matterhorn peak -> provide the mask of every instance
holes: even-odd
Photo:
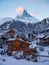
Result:
[[[35,17],[30,15],[26,10],[25,8],[21,7],[17,8],[16,10],[18,13],[17,17],[14,19],[17,20],[22,21],[28,24],[29,23],[31,22],[32,23],[38,22],[39,20],[35,18]]]
[[[21,7],[20,7],[16,9],[16,13],[17,11],[18,13],[17,17],[32,17],[26,10],[25,8]]]

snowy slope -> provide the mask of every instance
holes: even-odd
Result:
[[[34,62],[23,60],[24,59],[19,60],[15,59],[16,58],[11,57],[4,55],[6,56],[1,56],[7,60],[4,62],[0,60],[0,65],[49,65],[49,64],[48,60],[47,62]]]
[[[1,22],[0,25],[1,25],[6,22],[11,21],[12,21],[12,18],[8,17],[4,18],[1,18],[0,21]]]
[[[0,58],[2,58],[7,60],[4,62],[0,59],[0,65],[49,65],[49,57],[38,57],[38,62],[27,61],[26,59],[20,59],[18,60],[12,56],[3,55],[1,56],[0,54]],[[48,55],[48,52],[46,51],[49,51],[49,45],[48,47],[44,47],[44,51],[39,51],[38,49],[38,52],[40,52],[40,55]],[[36,42],[37,41],[32,41],[32,45],[35,44]],[[36,45],[34,45],[34,46],[35,46]]]
[[[34,31],[39,32],[46,30],[49,28],[49,18],[46,18],[41,21],[35,24],[33,28],[34,28]]]

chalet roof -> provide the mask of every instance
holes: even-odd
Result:
[[[27,43],[30,45],[31,44],[27,41],[25,41],[21,39],[17,39],[17,40],[22,42]]]
[[[48,31],[49,31],[49,27],[45,30]]]
[[[4,40],[9,39],[5,36],[2,36],[3,41]]]
[[[44,37],[47,38],[49,38],[49,36]]]
[[[3,33],[0,33],[0,37],[4,36],[3,35]]]
[[[31,44],[27,41],[25,41],[19,38],[15,39],[17,38],[11,38],[6,41],[8,42],[17,41],[15,40],[22,42],[30,44],[29,45]]]
[[[15,41],[17,39],[15,38],[10,38],[6,41]]]
[[[14,33],[16,32],[12,29],[10,29],[4,32],[9,33],[12,31]]]
[[[46,33],[44,38],[49,38],[49,33]]]

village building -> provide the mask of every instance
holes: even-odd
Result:
[[[36,53],[37,53],[36,49],[33,49],[33,48],[32,49],[28,47],[30,46],[30,43],[28,41],[25,41],[19,38],[17,38],[18,39],[14,38],[14,39],[9,39],[7,40],[7,46],[8,46],[8,56],[10,54],[10,55],[13,55],[13,52],[17,52],[15,53],[16,55],[15,56],[16,58],[25,58],[33,61],[33,55],[34,55],[35,60],[34,61],[37,60]],[[32,55],[32,54],[34,54]],[[18,55],[20,55],[18,56]],[[19,54],[18,54],[19,53]],[[35,54],[34,53],[35,53]]]
[[[36,37],[36,41],[38,42],[35,42],[39,45],[42,45],[43,44],[43,40],[45,36],[46,35],[40,34],[39,33]]]
[[[48,45],[49,45],[49,33],[47,32],[44,36],[43,34],[37,35],[36,40],[37,38],[37,44],[41,45],[45,45],[43,46]]]
[[[7,37],[2,34],[4,33],[0,33],[0,48],[3,48],[3,45],[6,44]]]
[[[38,53],[35,48],[29,49],[31,48],[24,50],[24,54],[27,60],[31,60],[32,61],[37,62],[37,53]]]
[[[0,33],[0,37],[4,36],[3,35],[3,33]]]
[[[10,38],[14,38],[15,31],[12,29],[10,29],[8,30],[3,34],[7,37]]]
[[[44,45],[47,45],[45,46],[49,45],[49,34],[48,34],[44,37],[43,41]]]
[[[28,33],[28,38],[32,40],[35,40],[36,39],[36,35],[32,33]]]
[[[14,39],[16,38],[7,40],[8,50],[9,51],[11,52],[16,51],[27,49],[29,48],[30,43],[21,39]]]
[[[0,39],[0,48],[2,48],[2,44],[3,44],[1,37]]]

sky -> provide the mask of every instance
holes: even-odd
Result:
[[[17,15],[17,9],[21,7],[25,8],[29,14],[30,14],[40,20],[44,19],[45,18],[49,17],[49,0],[0,0],[0,18],[11,17],[11,18],[15,18]]]

